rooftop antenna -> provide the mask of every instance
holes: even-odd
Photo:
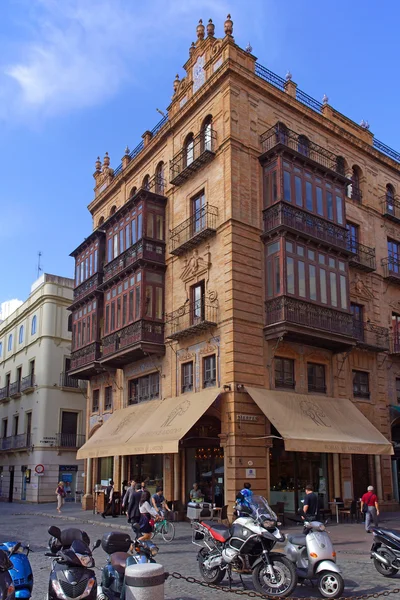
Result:
[[[40,274],[43,270],[41,266],[41,262],[42,252],[40,251],[38,251],[38,255],[37,272],[37,278],[41,277],[40,276]]]

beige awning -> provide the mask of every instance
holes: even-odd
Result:
[[[129,444],[131,454],[146,454],[177,453],[180,440],[207,410],[218,396],[220,392],[217,388],[209,388],[196,393],[189,393],[163,400],[157,409],[135,434]]]
[[[137,404],[115,411],[109,418],[78,451],[77,455],[77,459],[90,458],[105,457],[117,455],[127,455],[132,454],[129,448],[130,442],[135,434],[149,417],[150,419],[158,407],[162,404],[162,400],[154,400]]]
[[[348,398],[334,398],[247,387],[246,390],[262,411],[278,431],[284,440],[286,451],[295,451],[358,454],[389,455],[393,454],[393,446],[356,407]]]

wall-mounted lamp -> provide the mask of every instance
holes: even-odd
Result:
[[[237,384],[236,389],[238,390],[236,391],[243,392],[244,390],[245,389],[243,384]]]
[[[225,384],[223,387],[224,392],[228,392],[231,391],[231,385],[229,384]]]

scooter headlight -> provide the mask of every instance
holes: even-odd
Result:
[[[61,600],[68,600],[58,580],[54,579],[53,581],[52,579],[52,586],[57,597],[58,598]]]
[[[317,529],[318,531],[322,531],[321,532],[326,530],[326,528],[324,524],[320,524]]]
[[[83,567],[92,567],[93,565],[93,560],[92,556],[89,555],[76,553],[76,555]]]
[[[85,591],[82,595],[81,598],[85,598],[86,597],[90,594],[92,590],[94,585],[96,584],[96,580],[94,578],[90,578],[88,581]]]
[[[157,555],[159,551],[159,548],[155,545],[153,545],[150,549],[151,554],[153,557]]]
[[[276,526],[276,522],[271,520],[264,520],[262,524],[264,528],[269,529],[275,528]]]
[[[15,588],[13,584],[10,584],[7,589],[6,598],[6,600],[10,599],[12,598],[15,592]]]

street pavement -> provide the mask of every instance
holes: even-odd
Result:
[[[0,542],[9,541],[29,542],[33,551],[30,557],[35,579],[32,600],[44,600],[47,591],[48,577],[51,559],[44,556],[49,538],[47,530],[51,523],[61,528],[74,527],[85,529],[93,542],[110,529],[131,531],[124,516],[113,518],[109,517],[105,520],[89,511],[82,511],[79,504],[69,503],[64,506],[62,515],[57,515],[55,503],[36,505],[0,503]],[[337,553],[339,566],[342,570],[345,581],[345,596],[359,596],[400,588],[400,574],[392,579],[385,578],[376,571],[369,556],[372,539],[372,535],[365,533],[363,524],[339,523],[331,523],[328,528]],[[157,559],[169,573],[178,572],[187,577],[191,576],[200,579],[196,558],[198,548],[191,543],[191,529],[189,523],[176,523],[176,536],[172,543],[167,544],[158,535],[155,540],[160,549]],[[165,585],[165,598],[169,600],[205,600],[211,596],[231,600],[235,597],[233,593],[219,593],[201,586],[169,577]],[[381,525],[387,528],[400,529],[400,513],[388,513],[382,517]],[[302,598],[320,598],[317,588],[308,586],[298,586],[294,596]],[[97,567],[101,569],[107,558],[101,547],[94,552]],[[246,589],[252,590],[251,578],[247,576],[243,578]],[[283,531],[301,531],[297,525],[282,527]],[[242,589],[240,581],[236,575],[233,589]],[[400,595],[390,595],[388,599],[399,600]],[[227,586],[225,579],[222,586]]]

